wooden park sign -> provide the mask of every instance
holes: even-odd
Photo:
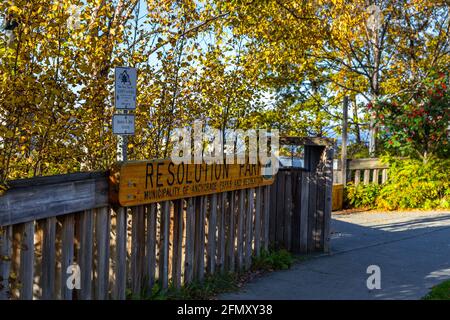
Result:
[[[261,174],[262,165],[258,164],[205,164],[176,164],[169,160],[154,160],[152,161],[139,161],[116,164],[110,171],[110,197],[112,202],[124,206],[132,206],[164,201],[211,194],[242,189],[251,188],[273,184],[274,176],[265,176]]]

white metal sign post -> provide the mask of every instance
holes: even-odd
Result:
[[[118,112],[113,117],[113,133],[118,135],[117,154],[117,161],[127,161],[127,155],[128,135],[134,135],[135,131],[135,115],[131,113],[136,109],[136,94],[137,72],[135,68],[127,67],[115,67],[115,90],[114,95],[115,107]]]

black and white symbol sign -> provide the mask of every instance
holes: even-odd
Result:
[[[135,133],[135,116],[130,114],[116,114],[114,115],[113,116],[113,123],[112,127],[113,129],[113,133],[119,135],[134,135]]]
[[[123,109],[132,110],[136,109],[136,87],[137,73],[135,68],[127,67],[115,67],[115,107],[118,109]]]

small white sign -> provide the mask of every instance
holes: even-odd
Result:
[[[134,135],[135,133],[135,116],[130,114],[115,114],[114,116],[113,114],[113,119],[112,123],[113,133],[119,135]]]
[[[118,109],[123,109],[132,110],[136,109],[136,90],[137,72],[135,68],[127,67],[115,67],[115,107]]]

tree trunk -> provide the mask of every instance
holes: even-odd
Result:
[[[356,142],[359,146],[361,143],[361,133],[359,121],[358,112],[358,108],[356,100],[356,96],[354,96],[352,100],[353,100],[353,120],[355,128],[355,136]]]

